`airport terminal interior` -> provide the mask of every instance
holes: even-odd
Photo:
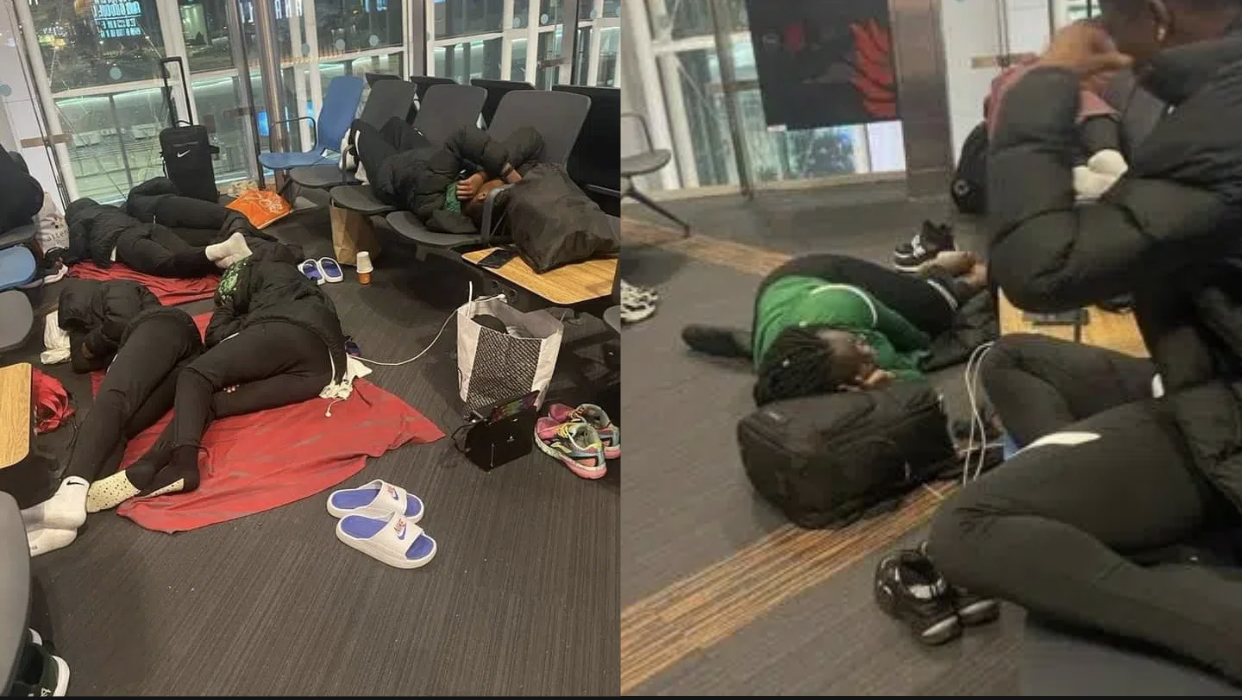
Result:
[[[1235,240],[1242,140],[1221,125],[1242,120],[1242,0],[18,0],[0,4],[0,687],[11,696],[126,695],[624,696],[659,695],[1242,695],[1242,609],[1234,592],[1242,565],[1240,383],[1242,319]]]
[[[0,662],[12,695],[609,695],[618,687],[620,425],[618,307],[620,0],[21,0],[0,5],[0,141],[6,150],[5,223],[0,239],[0,391],[2,402]],[[179,431],[185,411],[168,396],[148,421],[136,413],[162,400],[153,380],[185,399],[189,382],[206,380],[208,425],[187,444],[191,471],[171,487],[139,489],[136,467],[181,459],[159,451],[161,430]],[[574,247],[551,241],[533,258],[503,230],[523,187],[543,183],[526,216],[548,213],[533,203],[559,198],[553,212],[576,206],[592,237]],[[380,202],[381,164],[406,157],[407,176],[443,182],[429,193],[400,183]],[[250,335],[249,357],[209,381],[194,367]],[[108,475],[126,484],[116,497],[102,496]],[[379,154],[366,174],[365,142],[364,130]],[[306,342],[274,344],[273,327]],[[435,221],[412,213],[431,198]],[[94,474],[71,478],[78,460]]]

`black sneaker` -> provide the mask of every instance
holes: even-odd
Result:
[[[690,325],[683,328],[682,335],[683,342],[694,351],[717,357],[744,358],[752,357],[751,335],[747,332],[726,328],[698,325]]]
[[[983,597],[973,593],[964,588],[950,585],[951,595],[956,612],[962,624],[966,626],[975,626],[985,624],[998,619],[1000,612],[1000,606],[997,600]],[[930,561],[926,551],[927,544],[924,540],[919,547],[918,552]]]
[[[894,265],[896,269],[906,272],[920,272],[942,253],[957,250],[951,226],[947,224],[936,224],[930,221],[925,221],[920,232],[908,242],[898,245],[894,252]]]
[[[53,655],[46,645],[30,643],[24,647],[15,678],[8,692],[8,697],[31,697],[66,696],[68,688],[70,673],[67,663],[60,657]]]
[[[939,645],[960,637],[963,626],[958,617],[950,587],[926,556],[916,550],[902,550],[883,559],[878,566],[875,577],[875,594],[878,605],[888,615],[907,624],[919,642],[929,645]]]

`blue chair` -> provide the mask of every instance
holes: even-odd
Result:
[[[337,152],[344,137],[356,115],[366,81],[361,77],[349,75],[336,77],[330,81],[318,119],[307,116],[283,120],[275,123],[286,123],[310,119],[314,138],[314,148],[304,152],[261,153],[258,160],[263,167],[276,171],[286,170],[296,167],[316,165],[340,156]]]

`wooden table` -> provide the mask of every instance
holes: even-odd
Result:
[[[519,255],[498,269],[484,268],[489,272],[557,306],[570,307],[599,299],[611,295],[617,270],[618,260],[614,258],[595,259],[563,266],[542,274],[536,273]],[[476,265],[497,248],[488,248],[463,254],[463,258],[469,262]]]
[[[1081,340],[1084,344],[1107,348],[1139,357],[1148,357],[1148,353],[1132,314],[1119,314],[1092,307],[1088,310],[1090,317],[1089,322],[1081,327]],[[1002,292],[999,298],[999,321],[1002,335],[1017,333],[1035,333],[1070,340],[1075,339],[1073,326],[1050,326],[1036,325],[1026,320],[1022,311],[1011,304]]]
[[[20,363],[0,368],[0,469],[11,467],[21,462],[28,457],[31,451],[31,441],[33,429],[32,395],[32,366],[28,363]]]

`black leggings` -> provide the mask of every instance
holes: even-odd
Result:
[[[178,376],[173,420],[144,460],[157,468],[164,466],[177,448],[186,447],[195,448],[186,453],[196,459],[196,452],[204,433],[215,418],[249,413],[288,405],[316,397],[332,381],[332,366],[328,348],[319,336],[300,326],[282,322],[269,322],[249,327],[211,348],[188,365]],[[230,387],[237,387],[232,392],[224,391]]]
[[[1015,424],[1014,406],[1022,404],[1027,411],[1053,394],[1054,409],[1045,417],[1031,420],[1032,435],[1043,430],[1036,421],[1053,428],[997,469],[966,486],[940,508],[930,530],[929,553],[948,580],[987,595],[1009,600],[1042,617],[1154,645],[1213,667],[1236,681],[1242,681],[1242,600],[1238,585],[1204,567],[1181,566],[1149,568],[1139,563],[1153,551],[1178,546],[1207,532],[1236,524],[1236,513],[1193,466],[1183,438],[1171,416],[1152,398],[1133,400],[1141,373],[1115,365],[1116,358],[1066,342],[1040,343],[1033,363],[1012,344],[996,366],[1057,369],[1052,377],[1031,374],[1029,385],[1036,394],[1017,403],[1001,397],[998,416],[1008,425]],[[1011,368],[985,377],[984,382],[1016,389]],[[1104,410],[1069,425],[1054,425],[1059,419],[1097,407]],[[1099,395],[1088,398],[1084,386]],[[1078,367],[1088,375],[1071,374]]]
[[[210,237],[216,237],[211,231],[171,229],[162,225],[150,225],[150,231],[138,230],[123,233],[118,240],[116,251],[117,260],[142,273],[169,278],[200,278],[220,272],[215,263],[206,257],[205,249]],[[188,233],[192,241],[183,237]]]
[[[203,351],[201,336],[190,317],[182,312],[170,309],[141,322],[131,330],[124,344],[109,367],[92,406],[83,419],[71,451],[65,476],[79,476],[90,482],[116,471],[128,440],[157,422],[173,407],[176,384],[180,371]]]
[[[360,120],[354,121],[352,128],[355,132],[355,139],[359,160],[365,169],[373,190],[382,201],[391,205],[403,205],[402,193],[392,191],[390,179],[378,177],[384,162],[400,152],[422,149],[426,150],[428,158],[437,149],[424,135],[404,120],[394,117],[378,129]]]
[[[985,354],[981,363],[980,379],[988,398],[1010,437],[1019,446],[1024,446],[1069,424],[1123,404],[1152,397],[1155,367],[1152,361],[1109,350],[1034,334],[1015,334],[1001,337]]]
[[[831,254],[816,254],[796,257],[769,274],[761,283],[758,298],[769,284],[788,276],[804,276],[818,278],[830,283],[855,286],[867,292],[928,335],[934,337],[952,329],[959,306],[980,290],[954,278],[945,270],[934,268],[923,278],[901,273],[863,259]]]

